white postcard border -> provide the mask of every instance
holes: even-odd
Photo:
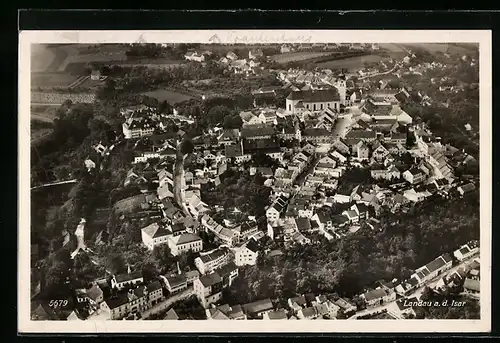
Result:
[[[18,123],[19,127],[18,216],[18,332],[23,333],[234,333],[256,332],[291,333],[326,333],[425,332],[487,332],[491,330],[491,259],[492,197],[492,55],[491,31],[487,30],[171,30],[163,31],[20,31],[19,68],[19,110]],[[291,323],[287,321],[193,321],[162,321],[83,321],[77,322],[55,321],[30,321],[30,160],[30,43],[130,43],[134,42],[165,43],[179,42],[190,43],[254,44],[259,43],[318,43],[333,42],[390,43],[479,43],[480,47],[480,199],[481,203],[480,210],[480,259],[482,268],[481,279],[481,320],[364,320],[362,324],[351,320],[298,321]]]

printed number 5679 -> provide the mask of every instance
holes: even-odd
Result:
[[[64,307],[68,305],[68,300],[50,300],[48,304],[50,306],[48,307],[56,308],[60,307]]]

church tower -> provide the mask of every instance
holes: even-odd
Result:
[[[342,75],[339,75],[336,81],[335,86],[339,92],[341,104],[346,105],[346,99],[347,101],[346,92],[347,94],[346,78],[344,74],[340,74]]]

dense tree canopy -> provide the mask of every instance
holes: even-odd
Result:
[[[263,185],[265,179],[259,175],[250,176],[248,172],[237,172],[229,169],[222,177],[222,181],[220,185],[202,192],[202,197],[205,202],[212,205],[218,205],[228,209],[235,207],[245,213],[259,217],[265,215],[265,207],[269,202],[270,188]]]
[[[307,292],[327,293],[334,292],[350,297],[365,290],[366,287],[381,279],[391,280],[395,277],[401,279],[409,276],[413,270],[429,262],[442,253],[451,251],[472,239],[478,239],[479,231],[478,199],[476,194],[464,200],[447,201],[443,200],[430,204],[417,206],[414,212],[403,217],[392,215],[383,218],[381,224],[383,229],[380,233],[364,228],[343,239],[329,242],[321,236],[311,236],[314,242],[310,245],[295,245],[289,248],[283,249],[284,255],[275,257],[266,257],[262,265],[245,267],[240,272],[240,277],[232,289],[226,292],[226,299],[235,303],[242,303],[268,297],[284,298]]]
[[[185,139],[181,144],[181,146],[180,150],[183,155],[189,154],[193,152],[194,147],[193,142],[189,139]]]

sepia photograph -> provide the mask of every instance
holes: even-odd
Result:
[[[19,189],[21,194],[19,232],[19,329],[28,332],[264,332],[489,331],[491,300],[491,34],[485,31],[348,31],[197,31],[91,32],[24,31],[20,35]],[[213,320],[241,320],[220,323]]]

